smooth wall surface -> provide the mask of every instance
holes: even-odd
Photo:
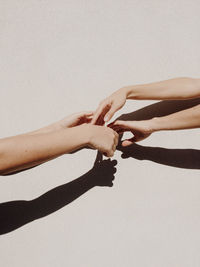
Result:
[[[75,195],[77,187],[70,189],[67,184],[60,189],[65,190],[62,199],[63,207],[55,212],[50,212],[55,202],[60,200],[60,191],[56,191],[52,198],[48,198],[41,202],[23,202],[36,199],[44,193],[79,177],[91,169],[97,156],[95,151],[83,150],[71,155],[67,155],[25,172],[0,178],[0,203],[11,201],[10,212],[15,211],[10,224],[18,218],[25,222],[30,219],[33,207],[36,215],[41,210],[41,217],[23,226],[0,237],[0,262],[3,267],[134,267],[200,267],[200,261],[200,170],[200,131],[196,130],[157,133],[135,146],[128,158],[121,158],[121,152],[117,151],[114,157],[118,163],[113,187],[95,187],[68,204],[68,196],[72,189]],[[181,76],[199,77],[200,61],[200,20],[199,16],[200,5],[198,0],[187,1],[175,0],[130,1],[126,0],[98,1],[46,0],[0,0],[0,138],[34,130],[62,118],[68,114],[78,111],[95,109],[101,100],[115,90],[125,85],[150,82]],[[116,117],[122,114],[136,111],[133,115],[137,117],[137,110],[157,102],[149,101],[129,101]],[[168,107],[153,106],[154,114],[173,111],[174,106],[169,103]],[[151,107],[140,112],[139,117],[151,116]],[[21,206],[28,205],[26,209],[19,210]],[[84,187],[80,183],[79,190]],[[50,215],[44,216],[49,211]]]

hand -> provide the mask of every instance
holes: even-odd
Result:
[[[97,109],[94,113],[94,115],[91,122],[92,124],[103,125],[111,119],[115,113],[117,111],[123,107],[126,101],[127,95],[126,89],[124,88],[122,88],[120,89],[102,101],[100,103]]]
[[[118,139],[119,137],[117,133],[113,130],[110,128],[104,126],[88,125],[88,124],[83,126],[85,130],[85,135],[89,136],[88,137],[88,144],[90,148],[96,149],[103,153],[104,155],[108,157],[112,157],[114,154],[114,152],[118,143]],[[83,129],[82,134],[84,134],[84,130]]]
[[[120,134],[121,133],[129,131],[135,136],[131,138],[123,141],[122,142],[122,146],[128,146],[134,143],[135,142],[141,141],[146,138],[150,136],[153,131],[153,130],[151,127],[151,120],[139,121],[126,121],[116,120],[116,121],[108,125],[111,128]]]
[[[50,128],[53,130],[56,130],[68,128],[80,125],[82,124],[91,122],[93,114],[93,112],[89,111],[84,111],[86,112],[81,112],[72,114],[66,117],[59,121],[48,126]]]
[[[90,181],[94,186],[107,186],[112,187],[113,185],[113,181],[115,177],[114,174],[115,174],[117,169],[116,168],[117,162],[118,161],[109,159],[105,160],[102,160],[102,159],[99,161],[96,160],[94,165],[92,169],[91,169],[89,173]],[[99,152],[98,153],[99,155]],[[98,158],[98,155],[97,156]]]

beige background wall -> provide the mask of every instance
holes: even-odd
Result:
[[[0,137],[4,137],[36,129],[76,111],[95,109],[100,100],[124,85],[149,82],[180,76],[199,77],[200,61],[200,18],[200,6],[198,0],[187,1],[175,0],[106,1],[22,0],[0,0]],[[200,267],[200,233],[199,229],[200,213],[200,178],[198,169],[191,169],[172,167],[146,160],[141,160],[132,158],[122,159],[121,152],[117,151],[114,157],[118,162],[116,175],[113,188],[95,187],[70,204],[56,212],[39,220],[34,221],[14,231],[0,237],[0,259],[2,267],[134,267]],[[11,176],[0,178],[0,202],[19,200],[30,200],[36,198],[52,188],[69,182],[91,169],[97,152],[84,150],[72,155],[67,155],[26,172]],[[187,131],[157,133],[139,144],[142,146],[160,147],[173,149],[200,149],[199,129]],[[134,111],[153,103],[153,101],[131,101],[119,114]],[[171,160],[181,156],[181,150],[176,153],[170,149]],[[190,156],[189,160],[192,164],[194,159]],[[161,152],[154,150],[152,155]],[[200,153],[196,151],[198,159]]]

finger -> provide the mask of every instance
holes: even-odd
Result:
[[[93,118],[93,114],[95,113],[90,113],[92,114],[86,114],[85,117],[87,119],[92,119]]]
[[[104,103],[100,104],[96,111],[94,112],[94,116],[91,122],[93,124],[95,124],[100,115],[105,108],[105,107],[109,105],[110,104],[106,102],[102,102]]]
[[[97,119],[95,123],[95,125],[103,126],[105,123],[103,119],[103,116],[102,113],[99,116]],[[103,111],[102,111],[103,112]]]
[[[108,122],[113,116],[118,109],[118,107],[116,107],[113,103],[109,111],[105,114],[104,119],[105,122]]]
[[[94,111],[86,111],[81,114],[87,117],[89,117],[93,115],[94,113]]]
[[[132,145],[134,143],[133,140],[129,139],[122,141],[122,146],[124,147]]]
[[[96,122],[96,125],[104,125],[105,124],[104,117],[105,115],[109,110],[111,106],[110,104],[107,104],[103,109],[99,117]]]
[[[93,114],[93,111],[84,111],[74,114],[74,121],[75,119],[78,123],[79,120],[79,123],[83,123],[87,121],[87,119],[92,118]]]
[[[80,112],[72,114],[74,116],[78,118],[92,116],[94,112],[92,111],[80,111]]]
[[[124,128],[120,126],[114,126],[110,129],[113,129],[118,135],[124,132],[131,131],[127,128]]]
[[[117,120],[113,122],[108,126],[112,127],[117,126],[123,128],[130,128],[131,126],[129,121]]]
[[[126,147],[127,146],[134,144],[136,142],[141,140],[140,135],[139,137],[136,133],[134,136],[135,137],[133,137],[129,139],[123,140],[122,142],[122,146]]]

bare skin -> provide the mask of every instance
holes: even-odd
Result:
[[[196,98],[200,97],[200,79],[188,78],[177,78],[148,84],[128,86],[122,88],[113,93],[113,94],[102,101],[95,112],[91,122],[93,124],[103,125],[111,119],[115,113],[117,111],[123,107],[127,99],[138,100],[179,100]],[[108,126],[117,132],[122,133],[126,131],[132,131],[133,137],[122,142],[123,147],[142,140],[150,136],[154,131],[169,130],[174,130],[194,128],[200,127],[200,106],[198,106],[181,111],[167,116],[140,121],[122,121],[118,120],[111,123]]]
[[[188,78],[176,78],[167,80],[148,84],[128,86],[122,88],[118,90],[108,97],[102,101],[100,103],[97,109],[94,114],[93,118],[91,122],[93,124],[103,124],[111,119],[115,113],[125,105],[127,99],[136,100],[167,100],[188,99],[200,97],[200,79]]]
[[[35,131],[29,133],[11,137],[0,139],[0,174],[4,175],[29,168],[45,162],[67,153],[71,152],[86,146],[96,149],[103,153],[109,157],[113,156],[118,140],[118,134],[110,128],[89,124],[92,117],[92,112],[82,112],[67,117],[60,121]]]
[[[159,117],[148,120],[134,121],[124,121],[118,120],[114,122],[109,125],[112,129],[119,133],[122,133],[128,131],[132,132],[133,137],[122,142],[122,146],[127,146],[132,144],[135,142],[141,141],[149,136],[153,133],[158,131],[169,130],[176,130],[196,128],[200,128],[200,105],[181,111],[175,113],[167,116]]]

